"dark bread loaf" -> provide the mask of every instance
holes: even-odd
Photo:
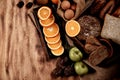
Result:
[[[93,65],[98,65],[99,64],[109,56],[109,54],[106,47],[104,46],[99,46],[96,50],[91,53],[89,57],[89,62]]]
[[[76,36],[80,39],[78,40],[85,40],[88,38],[86,37],[92,36],[96,37],[100,35],[101,28],[100,21],[95,17],[89,15],[85,15],[81,17],[78,21],[81,27],[81,30],[78,36]]]

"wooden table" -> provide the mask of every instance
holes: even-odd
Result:
[[[26,9],[26,6],[25,6],[27,3],[33,1],[31,0],[23,0],[24,2],[24,6],[21,8],[16,7],[17,3],[21,0],[0,0],[0,39],[0,80],[53,80],[50,75],[51,71],[55,68],[56,59],[52,59],[48,61],[46,60],[46,56],[44,51],[43,50],[38,32],[33,23],[28,15],[32,8],[30,9]],[[58,78],[57,80],[80,80],[80,76],[76,77],[71,76],[71,77]]]

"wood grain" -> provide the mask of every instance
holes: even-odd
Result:
[[[49,60],[51,61],[46,61],[46,57],[44,53],[43,49],[41,45],[40,38],[34,25],[31,21],[31,20],[27,15],[29,11],[30,10],[26,9],[25,5],[21,8],[19,8],[15,5],[20,1],[18,0],[0,0],[1,9],[0,10],[0,80],[53,80],[50,75],[51,71],[55,68],[55,64],[56,60],[55,59]],[[67,78],[58,78],[58,80],[79,80],[79,78],[74,77],[71,77]],[[22,0],[26,3],[25,4],[30,1],[33,1],[31,0]]]

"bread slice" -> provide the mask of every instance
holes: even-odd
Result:
[[[114,42],[118,44],[120,44],[120,18],[112,16],[108,14],[106,14],[104,23],[101,33],[101,37],[105,38],[110,39]]]

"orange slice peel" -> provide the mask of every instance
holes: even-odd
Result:
[[[39,21],[41,25],[41,26],[45,27],[49,27],[51,25],[55,22],[55,18],[52,14],[48,19],[44,20],[42,20],[40,19]]]
[[[64,49],[63,46],[59,47],[58,49],[52,50],[51,51],[54,56],[59,56],[63,54],[64,53]]]
[[[50,16],[52,12],[50,8],[46,6],[41,6],[43,7],[40,7],[37,14],[39,18],[39,19],[44,20],[48,19]]]
[[[78,35],[80,31],[81,28],[78,22],[74,20],[71,20],[67,21],[67,22],[65,26],[65,28],[66,34],[70,37],[74,37]]]
[[[53,44],[47,44],[50,49],[55,50],[59,48],[61,48],[59,47],[63,44],[62,43],[60,39],[57,43]]]
[[[45,39],[48,44],[53,44],[57,43],[60,39],[60,33],[54,37],[46,37],[45,35]]]
[[[43,32],[46,37],[55,37],[58,33],[59,35],[59,28],[57,24],[55,23],[54,23],[48,27],[43,27]]]

